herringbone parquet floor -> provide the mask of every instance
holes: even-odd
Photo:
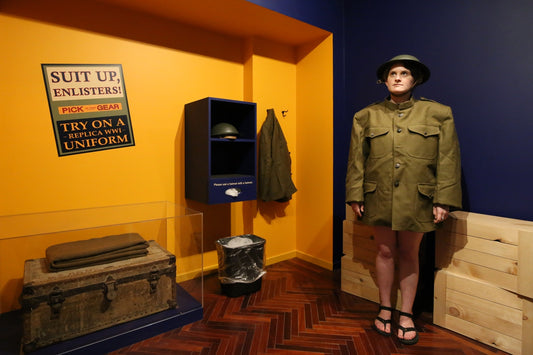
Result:
[[[464,354],[471,355],[504,353],[434,325],[420,316],[415,322],[420,332],[420,341],[414,346],[404,346],[394,337],[381,337],[370,328],[377,311],[376,304],[341,291],[338,272],[329,271],[296,258],[267,267],[267,274],[263,276],[261,290],[253,294],[233,298],[222,295],[216,275],[206,276],[205,283],[204,316],[201,320],[116,351],[111,354],[135,354],[139,355],[158,354],[304,354],[359,354],[363,355],[400,354]],[[189,285],[191,293],[195,292],[194,285]]]

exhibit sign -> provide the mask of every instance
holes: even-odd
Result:
[[[62,156],[103,150],[131,146],[135,145],[121,64],[41,64],[46,87],[58,154]]]

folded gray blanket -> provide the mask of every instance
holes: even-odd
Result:
[[[143,239],[138,233],[127,233],[125,234],[108,236],[104,237],[72,242],[62,243],[48,247],[46,251],[46,255],[51,271],[59,271],[68,269],[72,269],[101,264],[147,255],[148,242]]]

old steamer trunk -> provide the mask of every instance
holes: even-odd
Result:
[[[46,258],[25,261],[24,282],[22,295],[23,317],[23,335],[22,344],[24,352],[29,352],[39,348],[142,317],[177,306],[176,295],[176,269],[175,256],[159,246],[155,241],[150,241],[146,256],[83,268],[56,272],[49,272]]]

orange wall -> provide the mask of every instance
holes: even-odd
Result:
[[[246,93],[250,95],[252,101],[257,102],[257,124],[259,130],[266,118],[267,109],[274,109],[278,120],[288,143],[288,148],[291,153],[293,180],[296,184],[296,162],[297,158],[296,149],[297,130],[296,121],[297,114],[296,99],[296,52],[294,48],[280,45],[274,46],[259,40],[251,42],[253,54],[246,65],[253,65],[252,76],[252,86],[251,91]],[[292,257],[296,246],[296,213],[299,195],[297,191],[291,201],[285,203],[257,201],[251,209],[254,213],[253,230],[255,234],[261,236],[267,240],[279,240],[279,243],[270,243],[266,249],[267,257],[272,258],[271,262]],[[281,115],[287,109],[286,116]]]
[[[180,51],[41,23],[1,16],[2,33],[11,33],[1,37],[2,51],[0,62],[5,69],[1,82],[1,145],[2,177],[0,214],[13,214],[163,200],[175,200],[177,188],[182,188],[183,158],[177,149],[183,141],[183,104],[207,96],[242,99],[243,72],[241,63],[225,61]],[[40,63],[122,63],[136,146],[64,157],[57,156],[50,116]]]
[[[328,212],[333,210],[333,98],[333,39],[330,35],[327,39],[318,44],[303,46],[299,49],[300,60],[297,67],[297,98],[298,112],[297,125],[298,129],[297,144],[298,157],[296,168],[298,172],[297,183],[305,193],[300,195],[298,201],[298,208],[296,249],[300,252],[301,257],[310,261],[314,261],[325,267],[331,268],[332,252],[332,242],[333,214]]]
[[[170,201],[204,211],[204,234],[211,234],[209,222],[229,215],[232,234],[253,233],[267,239],[266,255],[270,263],[296,256],[301,256],[326,267],[331,267],[332,225],[331,190],[332,113],[331,38],[307,48],[296,48],[255,39],[246,41],[201,31],[197,34],[188,32],[187,46],[164,46],[0,14],[0,33],[11,34],[0,38],[0,63],[4,69],[0,85],[0,161],[2,168],[0,191],[0,216],[155,201]],[[293,161],[293,173],[298,191],[289,203],[251,201],[231,204],[229,212],[223,207],[202,206],[184,199],[184,141],[183,104],[208,96],[257,102],[258,131],[269,108],[274,108],[288,141]],[[122,64],[136,146],[58,158],[40,63],[107,64]],[[20,291],[22,274],[16,272],[0,275],[1,313],[14,307],[13,300]],[[13,256],[2,254],[0,269],[7,270],[10,264],[22,265],[26,258],[44,257],[45,241],[40,248],[33,245],[31,253],[20,252]],[[217,262],[212,246],[208,245],[203,267],[210,269],[216,268]],[[173,37],[180,33],[180,24],[171,31],[161,31],[169,38],[158,38],[158,43],[171,43]],[[308,134],[322,134],[319,146]],[[9,300],[7,310],[4,302],[6,292]],[[281,110],[288,110],[287,117],[282,117]],[[10,243],[4,239],[3,248]],[[206,51],[210,43],[217,43]]]

